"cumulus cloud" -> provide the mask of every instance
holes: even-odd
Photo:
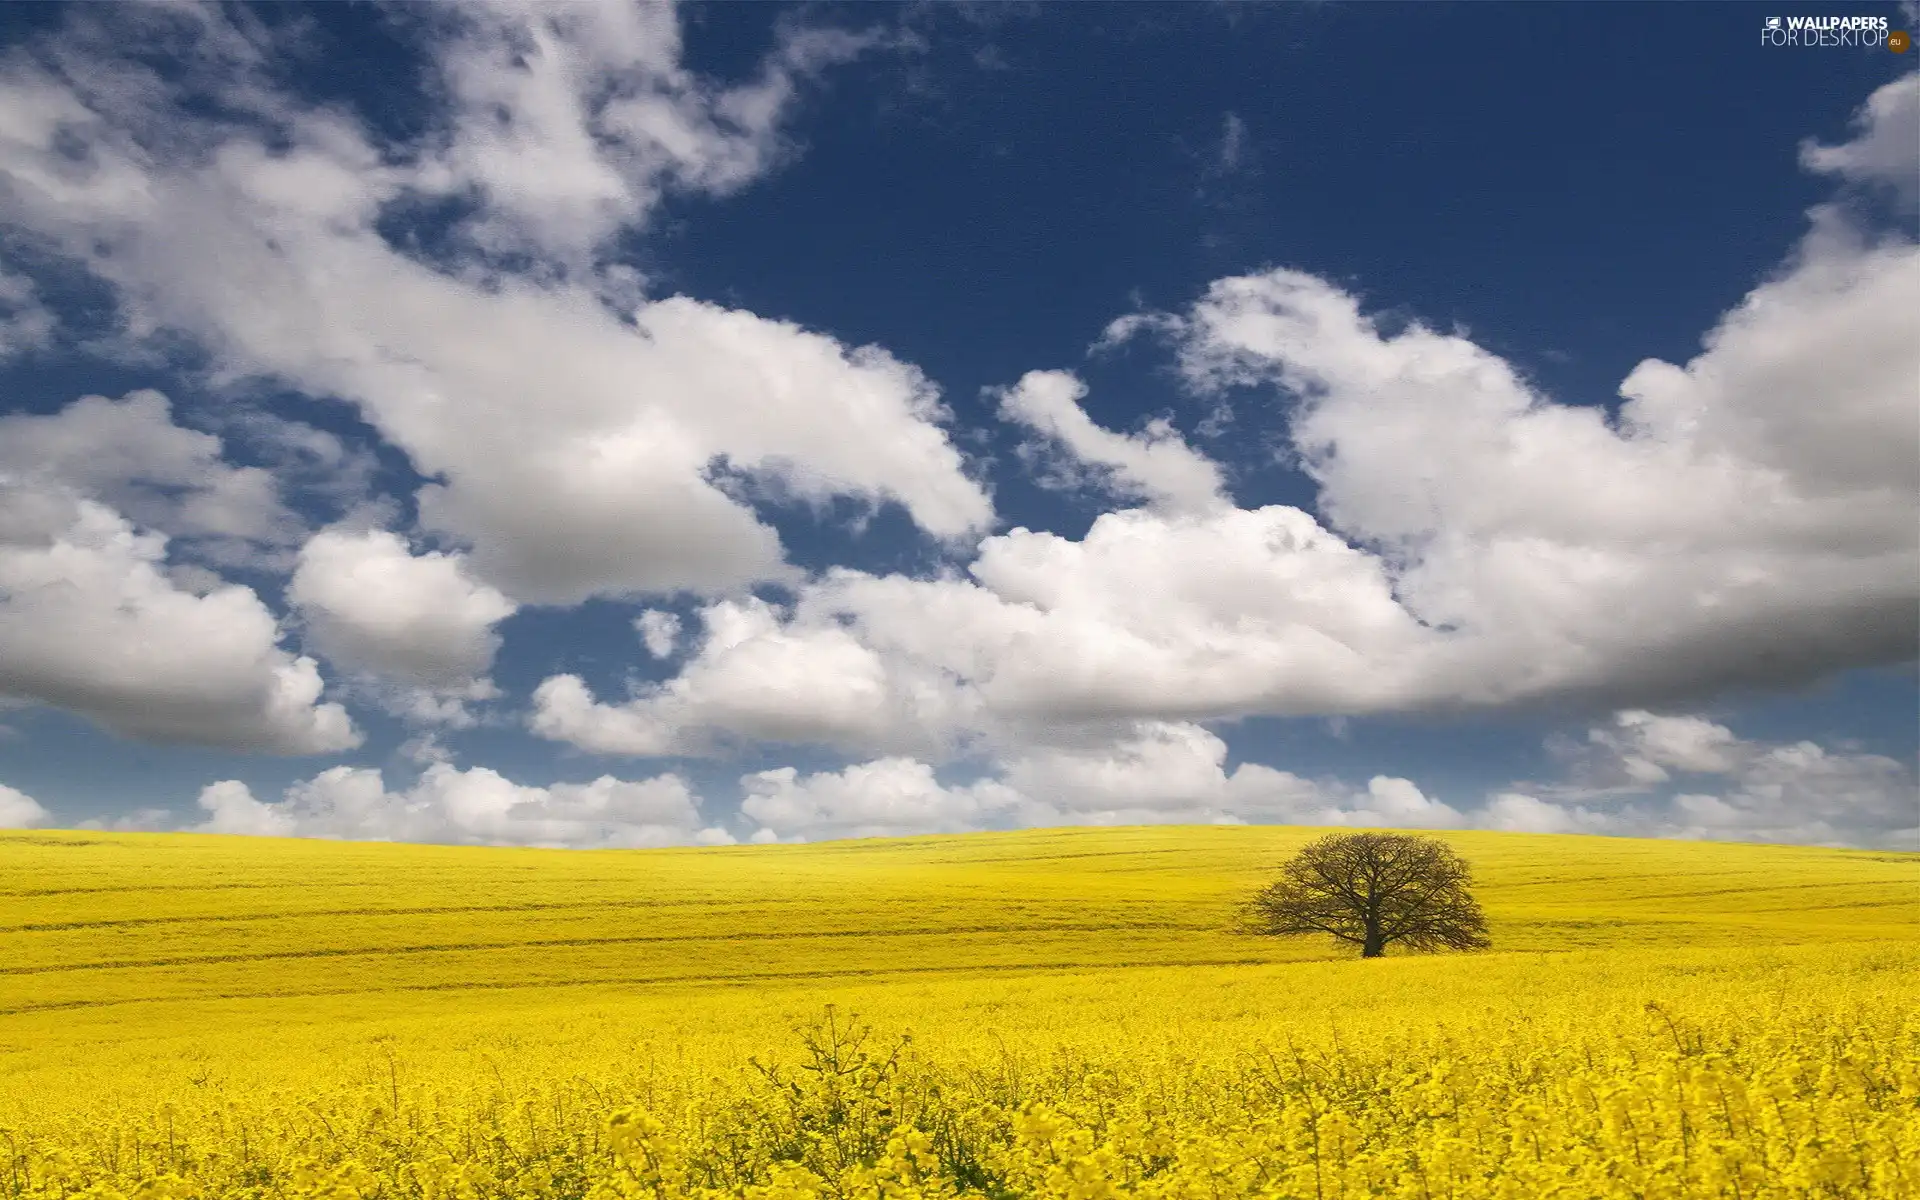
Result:
[[[1507,364],[1462,339],[1417,327],[1384,336],[1350,296],[1313,277],[1285,271],[1217,283],[1193,315],[1186,366],[1202,386],[1248,376],[1271,378],[1301,397],[1290,428],[1333,527],[1399,563],[1394,588],[1411,615],[1450,636],[1434,642],[1427,670],[1401,703],[1499,704],[1546,697],[1662,698],[1705,694],[1730,685],[1795,683],[1843,668],[1897,661],[1914,654],[1920,567],[1911,536],[1912,497],[1920,472],[1920,414],[1908,394],[1920,361],[1898,313],[1920,303],[1920,258],[1911,244],[1865,245],[1822,228],[1790,272],[1762,286],[1708,338],[1708,349],[1685,368],[1647,361],[1622,386],[1629,399],[1616,428],[1601,410],[1560,405],[1533,394]]]
[[[1122,499],[1141,499],[1154,507],[1177,511],[1203,512],[1222,506],[1223,483],[1219,466],[1187,445],[1166,419],[1155,419],[1137,434],[1119,434],[1096,425],[1081,405],[1089,391],[1084,383],[1066,371],[1033,371],[1001,394],[1000,417],[1028,427],[1058,450],[1053,472],[1044,480],[1066,489],[1096,483]]]
[[[542,736],[598,752],[635,755],[718,754],[745,742],[821,743],[855,752],[877,748],[924,753],[970,723],[955,707],[968,702],[952,681],[931,670],[893,662],[830,620],[785,621],[782,609],[757,598],[719,601],[701,610],[704,634],[697,650],[672,680],[646,686],[621,705],[601,703],[577,675],[551,676],[536,689],[530,727]]]
[[[642,224],[668,190],[724,195],[764,174],[784,157],[781,127],[802,84],[828,67],[847,61],[879,42],[875,34],[788,26],[752,81],[716,87],[684,68],[678,14],[672,4],[547,4],[489,0],[432,12],[436,63],[453,104],[446,145],[435,161],[442,187],[478,191],[483,205],[468,234],[490,249],[530,251],[564,263],[581,263],[619,230]]]
[[[1226,771],[1227,746],[1216,734],[1188,723],[1143,722],[1104,738],[1083,739],[1079,744],[1030,748],[1008,758],[993,776],[958,785],[941,784],[931,763],[895,756],[804,776],[790,767],[743,776],[743,815],[759,823],[761,836],[781,840],[908,835],[1006,827],[1188,823],[1284,823],[1359,827],[1452,828],[1467,823],[1460,812],[1428,796],[1409,780],[1380,776],[1361,789],[1332,780],[1312,781],[1262,764],[1244,763]]]
[[[139,530],[119,513],[69,492],[33,488],[0,480],[0,694],[67,709],[131,737],[284,753],[319,753],[353,747],[361,739],[339,704],[321,702],[322,682],[315,661],[282,650],[277,619],[250,588],[225,583],[193,590],[182,589],[165,571],[166,537]]]
[[[634,620],[634,626],[649,654],[658,660],[670,657],[673,653],[681,631],[681,621],[675,613],[659,610],[647,610]]]
[[[444,762],[451,763],[454,756],[448,747],[441,741],[438,730],[430,729],[410,736],[396,750],[398,757],[422,767]]]
[[[1920,787],[1910,766],[1887,756],[1823,747],[1813,742],[1770,743],[1739,738],[1730,728],[1702,717],[1629,710],[1614,714],[1609,724],[1590,728],[1584,744],[1549,743],[1567,762],[1566,779],[1549,785],[1522,784],[1491,799],[1475,820],[1488,828],[1540,832],[1582,832],[1844,845],[1920,847]]]
[[[1504,792],[1493,795],[1478,813],[1476,825],[1494,831],[1556,834],[1575,833],[1605,834],[1626,832],[1615,817],[1579,805],[1548,802],[1526,793]]]
[[[377,676],[361,675],[350,678],[340,691],[344,697],[373,705],[400,720],[411,729],[428,731],[416,737],[430,737],[433,730],[463,730],[475,728],[489,717],[471,706],[501,698],[501,690],[489,679],[479,679],[452,685],[413,685],[392,682]]]
[[[144,807],[108,818],[89,818],[74,824],[75,829],[121,832],[165,832],[177,830],[177,816],[172,810],[161,807]]]
[[[1831,147],[1810,140],[1801,146],[1801,161],[1809,170],[1830,174],[1855,182],[1891,186],[1909,204],[1920,198],[1920,73],[1908,73],[1876,90],[1856,118],[1857,135],[1853,140]]]
[[[29,828],[45,823],[51,815],[35,799],[19,790],[4,784],[0,784],[0,828]]]
[[[874,837],[981,829],[1020,811],[1026,801],[1003,785],[990,781],[959,787],[941,786],[931,765],[905,758],[889,758],[849,766],[843,770],[802,776],[791,766],[744,776],[742,813],[761,824],[761,832],[775,838]]]
[[[1920,636],[1920,561],[1911,533],[1920,469],[1920,410],[1911,401],[1920,356],[1903,313],[1920,306],[1920,250],[1904,239],[1870,241],[1826,208],[1790,264],[1727,315],[1685,367],[1649,359],[1624,381],[1621,416],[1553,402],[1533,392],[1510,366],[1464,339],[1415,326],[1390,336],[1363,312],[1356,298],[1315,277],[1284,270],[1218,282],[1183,321],[1183,365],[1196,387],[1273,382],[1295,397],[1290,429],[1331,527],[1395,564],[1393,589],[1410,614],[1437,632],[1398,704],[1506,704],[1548,698],[1646,702],[1704,695],[1729,686],[1792,684],[1850,667],[1907,660]]]
[[[0,266],[0,362],[49,346],[58,323],[55,315],[40,299],[37,286],[29,276],[7,271]]]
[[[1259,763],[1243,763],[1227,772],[1228,745],[1217,735],[1192,723],[1144,722],[1128,734],[1100,745],[1039,748],[1015,755],[1006,763],[1004,781],[1042,810],[1049,824],[1114,824],[1208,822],[1414,827],[1451,827],[1463,824],[1460,812],[1425,795],[1412,781],[1377,775],[1363,791],[1337,782],[1313,781]]]
[[[1508,364],[1465,339],[1418,326],[1387,334],[1352,295],[1314,276],[1285,270],[1218,281],[1189,313],[1157,319],[1177,339],[1188,380],[1204,393],[1232,384],[1277,385],[1293,400],[1289,428],[1330,527],[1394,564],[1393,589],[1411,615],[1438,632],[1397,704],[1502,704],[1552,696],[1651,702],[1708,694],[1726,686],[1791,684],[1850,667],[1911,659],[1920,635],[1920,561],[1911,532],[1920,473],[1920,413],[1912,394],[1920,357],[1906,314],[1920,306],[1920,250],[1906,237],[1875,237],[1853,226],[1842,208],[1814,209],[1811,232],[1777,274],[1754,290],[1707,335],[1702,353],[1683,366],[1648,359],[1623,381],[1620,417],[1542,397]],[[1908,103],[1883,90],[1867,108],[1856,149],[1896,135]]]
[[[111,52],[111,39],[57,38],[0,71],[0,102],[14,117],[0,134],[8,226],[83,264],[113,289],[129,334],[186,336],[211,354],[215,379],[270,378],[315,395],[345,398],[430,481],[417,494],[423,525],[469,547],[474,575],[520,603],[571,604],[587,598],[685,590],[715,592],[790,575],[778,537],[739,493],[758,489],[810,503],[842,496],[901,505],[932,536],[951,539],[986,527],[992,506],[947,439],[936,390],[918,370],[876,347],[849,347],[822,333],[677,296],[614,312],[574,259],[617,231],[637,227],[669,182],[720,192],[756,175],[799,79],[858,43],[822,31],[789,30],[755,84],[718,89],[682,70],[672,10],[464,7],[426,17],[455,101],[443,144],[384,146],[342,110],[304,108],[276,92],[243,46],[182,81],[164,80]],[[378,222],[396,206],[449,195],[475,198],[476,212],[440,262],[387,241]],[[86,22],[207,23],[212,16],[113,10]],[[495,271],[495,253],[534,257],[524,272]],[[214,117],[244,104],[247,121]]]
[[[1705,718],[1627,711],[1592,729],[1570,778],[1549,784],[1516,783],[1473,806],[1449,805],[1406,778],[1375,776],[1362,788],[1336,779],[1311,780],[1265,764],[1244,761],[1228,770],[1229,747],[1217,734],[1192,723],[1151,721],[1066,743],[1010,751],[991,775],[963,785],[942,784],[933,764],[892,756],[806,776],[788,767],[743,777],[743,815],[759,823],[761,841],[909,835],[1016,826],[1249,823],[1361,828],[1428,829],[1477,828],[1499,831],[1727,839],[1807,844],[1910,847],[1920,845],[1920,790],[1909,767],[1883,756],[1827,749],[1810,742],[1775,744],[1745,740]]]
[[[1668,780],[1668,769],[1700,773],[1726,773],[1733,769],[1740,743],[1729,728],[1696,716],[1663,716],[1640,710],[1628,710],[1615,714],[1613,728],[1590,729],[1589,741],[1606,752],[1603,757],[1634,783],[1659,783]]]
[[[233,466],[224,459],[221,438],[175,424],[169,399],[158,391],[143,388],[116,400],[97,395],[83,397],[51,415],[13,414],[0,418],[0,472],[70,488],[96,499],[142,525],[174,538],[279,545],[297,538],[302,523],[283,503],[274,475],[261,468]]]
[[[918,580],[835,569],[802,589],[792,609],[725,601],[704,611],[710,634],[676,677],[620,705],[601,704],[574,675],[551,678],[537,692],[534,728],[544,736],[603,752],[650,754],[692,752],[724,735],[900,753],[954,752],[979,739],[1118,719],[1216,716],[1245,711],[1354,711],[1382,705],[1397,668],[1371,671],[1354,647],[1416,649],[1423,630],[1397,606],[1380,563],[1334,538],[1298,509],[1274,507],[1186,516],[1135,510],[1102,515],[1081,541],[1020,529],[984,541],[967,579]]]
[[[603,775],[590,783],[535,787],[516,784],[487,768],[459,769],[443,761],[429,766],[411,789],[389,791],[379,770],[338,766],[288,788],[280,801],[258,801],[243,782],[228,780],[207,786],[197,799],[208,818],[196,828],[199,832],[369,840],[601,848],[727,843],[733,840],[723,829],[702,824],[695,798],[683,779],[671,774],[634,782]]]
[[[938,648],[979,652],[990,671],[969,670],[996,709],[1011,714],[1092,717],[1338,711],[1375,706],[1392,687],[1392,652],[1415,649],[1422,632],[1396,602],[1381,563],[1330,535],[1307,512],[1283,506],[1174,517],[1137,510],[1105,514],[1078,540],[1022,529],[985,541],[970,569],[987,624],[958,632],[988,643]],[[902,610],[886,605],[864,615],[885,637],[905,642]],[[851,579],[844,595],[857,606],[874,594]]]
[[[493,626],[517,610],[500,592],[472,578],[463,555],[438,552],[415,554],[404,538],[386,530],[321,530],[302,547],[286,596],[301,614],[315,645],[336,665],[430,688],[462,688],[484,678],[500,642]]]

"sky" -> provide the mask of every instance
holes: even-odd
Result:
[[[1867,19],[1848,45],[1770,43],[1765,6],[1598,4],[474,4],[16,5],[0,9],[0,825],[588,847],[812,840],[1077,824],[1257,823],[1511,830],[1920,849],[1920,74],[1878,33],[1920,25],[1898,4],[1790,10]]]

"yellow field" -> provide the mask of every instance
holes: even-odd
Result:
[[[1475,867],[1496,950],[1360,962],[1321,942],[1254,939],[1226,931],[1233,910],[1314,829],[1210,827],[1032,832],[794,846],[631,852],[561,852],[135,834],[0,833],[0,1197],[850,1195],[1567,1197],[1920,1197],[1920,855],[1528,835],[1446,834]],[[858,1050],[844,1036],[850,1012],[872,1031]]]

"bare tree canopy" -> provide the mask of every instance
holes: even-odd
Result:
[[[1438,839],[1400,834],[1367,832],[1328,835],[1308,844],[1283,866],[1283,877],[1258,893],[1248,907],[1245,926],[1253,932],[1276,935],[1326,934],[1361,947],[1363,957],[1382,957],[1388,944],[1399,943],[1416,950],[1489,948],[1484,916],[1470,892],[1471,872],[1468,863]]]

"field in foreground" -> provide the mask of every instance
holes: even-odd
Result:
[[[1643,1198],[1920,1195],[1920,855],[1496,834],[1447,835],[1476,866],[1495,952],[1359,962],[1318,943],[1254,940],[1226,932],[1233,907],[1314,831],[1286,827],[1052,831],[785,847],[585,853],[120,834],[0,834],[0,1196],[339,1196],[914,1195]]]

